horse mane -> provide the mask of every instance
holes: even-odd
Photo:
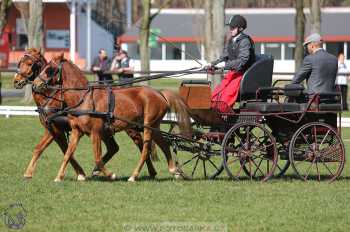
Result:
[[[88,84],[88,80],[78,66],[76,65],[72,62],[64,58],[64,59],[61,60],[62,64],[62,73],[66,73],[63,75],[63,79],[66,74],[67,79],[66,80],[69,84],[69,85],[77,87],[78,86],[82,87],[86,87]]]

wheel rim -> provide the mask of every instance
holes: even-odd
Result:
[[[289,155],[292,166],[297,176],[304,180],[315,179],[319,181],[324,180],[328,180],[333,181],[340,175],[343,169],[345,161],[344,145],[340,137],[334,128],[327,124],[315,122],[313,123],[309,123],[300,128],[293,136],[290,147]]]
[[[229,130],[225,136],[222,147],[223,147],[222,154],[224,162],[224,167],[230,177],[234,179],[244,179],[244,178],[255,179],[265,181],[273,174],[276,167],[277,159],[277,154],[276,143],[272,135],[266,128],[259,124],[253,123],[242,123],[236,125]]]

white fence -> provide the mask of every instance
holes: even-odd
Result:
[[[4,115],[7,119],[8,118],[11,116],[38,116],[38,112],[34,111],[38,108],[37,107],[23,106],[0,106],[0,115]],[[342,127],[350,127],[350,118],[348,118],[342,117],[341,124],[342,122]],[[170,114],[166,114],[168,115],[165,115],[164,120],[176,120],[175,115]]]

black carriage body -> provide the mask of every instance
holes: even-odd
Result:
[[[225,113],[218,112],[214,109],[225,109],[222,102],[211,103],[209,98],[207,103],[203,103],[203,97],[198,105],[203,106],[210,105],[214,108],[204,107],[197,109],[192,107],[192,112],[196,111],[206,115],[213,115],[207,121],[200,118],[194,118],[195,122],[201,126],[209,126],[209,131],[203,132],[198,138],[208,141],[221,141],[222,166],[226,169],[229,176],[238,180],[244,172],[248,177],[262,180],[266,180],[272,176],[282,176],[291,164],[297,175],[306,181],[311,175],[316,176],[318,180],[325,179],[333,180],[341,174],[345,161],[344,145],[341,139],[340,130],[337,125],[340,121],[342,108],[341,103],[341,95],[337,93],[323,93],[310,96],[304,93],[302,85],[287,85],[283,88],[272,86],[273,58],[269,56],[257,56],[257,60],[245,73],[241,82],[239,96],[239,105]],[[197,92],[208,95],[207,91],[203,91],[203,86],[210,90],[210,83],[200,82],[196,83],[192,82],[194,86],[193,92],[197,85],[202,85],[202,90]],[[187,95],[183,98],[187,103],[191,101],[196,103],[196,96]],[[300,165],[296,163],[301,161],[306,164]],[[306,165],[305,171],[299,169]],[[325,173],[320,172],[321,165]],[[181,84],[184,86],[190,82]],[[191,89],[185,92],[191,93]],[[210,160],[210,154],[206,158]],[[315,172],[309,171],[315,168]],[[216,172],[214,177],[220,173]]]

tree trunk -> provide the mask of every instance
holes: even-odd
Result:
[[[144,72],[149,72],[150,68],[150,59],[149,38],[149,33],[151,20],[150,15],[151,1],[149,0],[142,0],[142,13],[141,24],[139,33],[140,45],[140,51],[141,71]]]
[[[321,5],[320,0],[310,0],[310,13],[311,29],[311,33],[317,33],[321,34]]]
[[[28,48],[35,48],[39,49],[43,48],[43,7],[42,0],[30,0],[29,3],[15,3],[16,8],[20,11],[22,19],[24,20],[25,28],[27,33],[28,41]],[[24,102],[30,102],[32,99],[31,85],[26,85],[25,89]]]
[[[224,26],[225,14],[224,8],[225,4],[225,0],[214,0],[216,1],[209,0],[205,0],[204,4],[205,16],[204,24],[205,26],[204,30],[205,34],[204,41],[205,53],[205,57],[207,61],[212,61],[218,58],[222,54],[224,46],[225,40]],[[214,87],[222,81],[219,75],[214,75],[211,77],[212,87]]]
[[[10,4],[10,0],[3,0],[1,1],[0,12],[0,37],[1,37],[3,30],[7,22],[7,10]]]
[[[295,3],[296,14],[295,17],[295,33],[296,45],[294,57],[295,61],[295,70],[297,71],[301,65],[304,57],[304,53],[303,44],[304,39],[305,21],[305,16],[303,10],[304,7],[303,0],[296,0]]]

